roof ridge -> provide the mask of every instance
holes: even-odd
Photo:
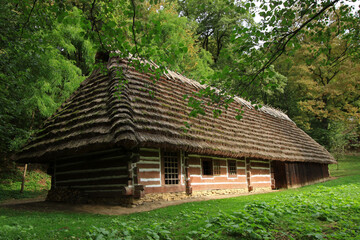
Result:
[[[116,93],[120,90],[119,83],[121,80],[117,75],[117,73],[121,68],[110,58],[107,64],[107,70],[109,71],[109,75],[108,96],[107,95],[108,101],[106,105],[107,109],[106,109],[109,114],[109,118],[111,123],[110,132],[115,143],[119,143],[120,142],[129,146],[133,146],[137,144],[139,140],[136,137],[134,127],[135,129],[135,125],[133,117],[134,114],[133,111],[131,99],[128,92],[128,83],[124,83],[121,88],[121,98]],[[120,108],[116,108],[121,105],[126,111],[119,112]]]

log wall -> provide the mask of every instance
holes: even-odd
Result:
[[[306,185],[318,182],[328,178],[329,177],[328,166],[327,164],[312,163],[296,162],[285,163],[285,168],[287,179],[287,186],[290,187],[297,187]]]
[[[126,189],[133,184],[132,179],[131,163],[136,154],[119,150],[113,150],[108,152],[96,153],[89,155],[75,156],[70,158],[60,159],[53,162],[52,169],[52,190],[53,192],[57,189],[61,189],[60,191],[64,192],[64,189],[80,192],[82,197],[85,199],[100,198],[117,198],[128,194]],[[58,199],[62,201],[67,199]],[[57,199],[49,199],[53,201]]]
[[[172,193],[187,193],[212,190],[233,190],[246,192],[251,191],[268,190],[277,187],[296,187],[322,180],[329,177],[328,169],[326,164],[289,162],[281,162],[248,158],[244,159],[225,158],[187,153],[182,151],[177,152],[178,164],[178,184],[165,184],[164,150],[157,148],[141,148],[134,151],[111,150],[107,151],[61,159],[53,162],[50,173],[52,177],[52,190],[59,189],[60,195],[69,191],[69,195],[75,195],[86,199],[101,198],[142,198],[145,194]],[[206,168],[211,164],[211,170]],[[52,193],[52,194],[56,199],[56,194]]]
[[[194,191],[202,190],[225,189],[246,189],[247,187],[246,177],[245,160],[228,158],[223,158],[210,156],[206,156],[193,154],[189,154],[187,159],[190,184]],[[218,161],[220,164],[220,174],[216,175],[215,174],[209,175],[203,175],[203,170],[202,161],[210,160],[211,162]],[[236,175],[229,175],[228,169],[228,165],[229,161],[236,161]]]
[[[248,178],[250,174],[250,179],[249,183],[250,185],[249,190],[253,191],[257,191],[259,189],[271,189],[271,162],[267,160],[259,160],[251,159],[249,160],[248,161]]]
[[[136,164],[134,176],[136,176],[135,185],[142,186],[145,194],[154,193],[181,192],[187,191],[186,186],[190,187],[192,191],[212,190],[235,189],[246,189],[246,191],[255,191],[259,189],[271,189],[271,168],[270,161],[265,160],[224,158],[180,152],[179,165],[179,184],[165,184],[164,179],[164,169],[163,150],[156,148],[141,148],[139,152],[139,160]],[[204,175],[202,161],[211,161],[213,166],[215,160],[219,165],[220,171],[216,174],[208,175]],[[229,174],[229,162],[236,162],[236,175]]]
[[[180,152],[179,165],[179,184],[169,185],[164,184],[164,169],[162,155],[162,151],[158,148],[140,148],[139,155],[139,160],[136,164],[136,171],[135,175],[138,178],[134,181],[136,185],[144,186],[144,194],[153,193],[180,192],[185,191],[184,162],[184,157],[183,152]]]

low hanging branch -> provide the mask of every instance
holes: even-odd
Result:
[[[295,30],[290,32],[282,37],[275,46],[275,51],[273,55],[270,58],[255,74],[247,85],[247,87],[242,90],[241,95],[244,93],[245,89],[247,89],[251,86],[261,73],[262,73],[268,68],[285,52],[286,48],[286,47],[290,41],[292,39],[303,29],[311,22],[322,14],[328,9],[333,6],[338,2],[341,0],[334,0],[324,6],[315,14],[302,24]]]

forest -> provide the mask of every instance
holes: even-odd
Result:
[[[360,151],[360,16],[359,3],[355,1],[323,0],[256,1],[252,0],[236,1],[218,0],[62,0],[1,0],[0,7],[0,123],[0,166],[12,165],[10,156],[28,141],[46,119],[69,97],[94,69],[100,67],[95,60],[96,53],[104,53],[122,58],[133,56],[133,65],[146,71],[150,67],[135,59],[146,59],[154,62],[160,67],[152,70],[159,76],[170,69],[220,90],[220,98],[209,87],[196,94],[197,98],[211,99],[218,107],[212,114],[216,117],[226,109],[227,101],[235,96],[240,96],[258,106],[268,105],[282,110],[303,130],[332,153],[339,154],[349,150]],[[191,117],[206,114],[203,110],[205,102],[190,97]],[[241,110],[237,119],[241,121]]]

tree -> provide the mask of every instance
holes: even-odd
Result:
[[[288,77],[289,83],[286,89],[292,101],[281,101],[289,104],[285,106],[288,110],[290,116],[316,139],[330,149],[343,148],[349,141],[353,132],[360,123],[360,89],[359,85],[360,73],[360,61],[353,59],[344,53],[348,47],[349,42],[340,35],[334,34],[334,32],[328,31],[329,36],[320,44],[313,40],[313,38],[304,38],[301,49],[290,57],[291,62],[286,71],[284,71],[285,59],[277,64],[279,70]],[[340,132],[344,136],[340,139]]]
[[[80,26],[84,18],[80,10],[73,8],[69,9],[61,18],[54,13],[47,2],[15,1],[8,1],[0,4],[2,15],[0,21],[2,28],[0,40],[1,45],[0,72],[0,120],[1,124],[0,131],[0,156],[12,150],[18,148],[39,125],[43,120],[51,115],[79,85],[89,71],[94,58],[95,51],[91,42],[86,39],[85,33]]]
[[[222,1],[202,0],[198,1],[190,0],[179,0],[178,2],[180,7],[179,10],[180,14],[186,17],[191,21],[199,23],[196,26],[196,33],[197,37],[201,43],[202,48],[211,52],[215,63],[218,61],[221,52],[223,48],[227,47],[227,45],[234,29],[237,26],[251,25],[253,22],[252,18],[242,5],[242,2],[232,1]]]
[[[7,1],[1,0],[0,5],[0,25],[1,29],[0,36],[0,92],[0,151],[2,155],[19,146],[21,142],[75,90],[79,83],[93,68],[95,51],[103,51],[113,56],[126,57],[133,56],[133,63],[147,71],[152,71],[159,77],[169,66],[184,74],[198,79],[205,78],[207,83],[219,87],[222,93],[236,94],[251,99],[251,95],[262,97],[264,104],[278,98],[284,88],[285,80],[272,66],[285,52],[292,54],[301,48],[302,40],[310,36],[317,47],[317,55],[321,58],[327,49],[318,44],[327,40],[329,31],[339,33],[342,42],[347,42],[343,54],[352,58],[351,63],[356,63],[355,59],[359,57],[359,16],[345,1],[335,0],[317,1],[313,0],[269,1],[261,3],[259,13],[263,18],[263,22],[256,24],[252,21],[256,7],[255,1],[251,0],[245,2],[200,0],[195,2],[191,0],[171,1],[113,0],[65,0],[45,1],[41,0]],[[224,95],[225,101],[220,100],[211,89],[207,88],[199,97],[207,97],[225,105],[229,97]],[[156,60],[159,68],[148,69],[139,59]],[[333,112],[337,109],[356,112],[351,105],[335,106]],[[343,94],[346,102],[350,99],[355,100],[354,96]],[[309,102],[304,100],[304,106],[314,106]],[[201,106],[195,104],[193,107],[201,112]],[[337,25],[329,24],[336,18]],[[210,54],[216,63],[212,64]],[[335,91],[327,96],[336,95]]]
[[[302,38],[309,35],[317,35],[312,39],[320,43],[330,36],[324,33],[327,31],[337,31],[338,36],[340,33],[344,38],[351,39],[350,43],[352,47],[359,46],[359,40],[357,36],[359,31],[359,16],[354,10],[353,6],[346,4],[346,1],[335,0],[315,1],[310,0],[302,1],[293,0],[291,1],[270,1],[261,3],[259,15],[264,18],[258,29],[252,29],[256,42],[264,41],[263,47],[263,51],[266,61],[260,64],[252,79],[253,80],[273,63],[285,52],[293,52],[299,49]],[[347,48],[346,53],[359,56],[358,52],[351,48]],[[338,24],[328,27],[333,20],[332,16],[336,16]],[[248,5],[254,6],[253,2]],[[316,28],[316,32],[312,31]],[[240,33],[243,31],[240,28]]]
[[[197,79],[204,78],[208,78],[212,75],[213,70],[210,66],[212,62],[211,55],[210,53],[200,48],[196,42],[193,30],[191,26],[197,23],[191,23],[189,19],[185,17],[180,17],[176,9],[176,4],[174,3],[161,2],[159,4],[151,6],[145,4],[141,17],[139,21],[144,22],[141,32],[137,35],[139,38],[139,46],[141,46],[141,51],[140,55],[149,55],[149,51],[151,54],[151,60],[161,63],[169,69],[182,73],[191,78]]]

